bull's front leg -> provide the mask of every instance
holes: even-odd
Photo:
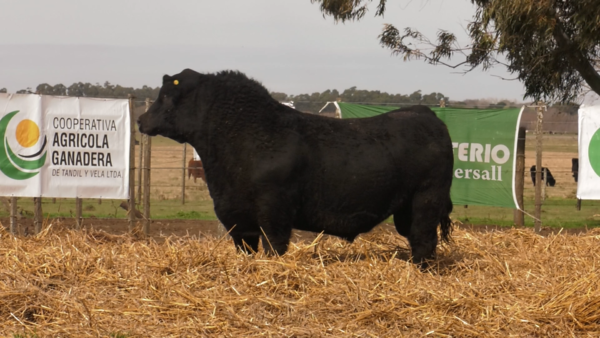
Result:
[[[258,199],[258,223],[262,236],[262,243],[264,251],[269,254],[283,255],[287,251],[291,235],[293,220],[293,211],[295,207],[284,194],[272,195],[265,195]]]
[[[260,236],[246,233],[247,234],[243,234],[232,232],[231,236],[238,251],[248,254],[252,254],[257,252],[258,248],[259,240]]]

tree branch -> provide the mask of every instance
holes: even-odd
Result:
[[[560,24],[557,19],[557,22],[554,27],[553,35],[562,52],[564,52],[569,61],[593,91],[600,94],[600,74],[595,70],[594,66],[567,36],[562,29]]]
[[[492,74],[491,76],[499,78],[502,80],[509,81],[518,81],[519,79],[518,77],[514,78],[506,78],[498,75],[494,75]]]

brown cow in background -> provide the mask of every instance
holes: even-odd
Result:
[[[197,178],[201,178],[206,184],[206,179],[204,169],[201,161],[199,160],[190,159],[188,163],[188,179],[193,176],[195,183]]]

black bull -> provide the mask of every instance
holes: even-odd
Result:
[[[450,198],[453,164],[452,144],[446,126],[429,108],[421,106],[400,109],[380,116],[362,119],[342,120],[301,113],[274,100],[263,86],[238,72],[225,71],[214,74],[203,74],[187,69],[174,76],[165,75],[158,99],[138,121],[140,131],[152,136],[160,135],[191,144],[203,160],[208,187],[214,202],[216,215],[229,231],[238,249],[257,251],[260,236],[266,252],[282,254],[287,250],[292,228],[334,235],[350,241],[360,234],[367,232],[393,214],[397,231],[409,239],[414,263],[419,263],[434,257],[438,239],[437,228],[440,223],[442,239],[448,242],[451,230],[450,213],[453,207]]]

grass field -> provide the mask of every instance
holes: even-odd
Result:
[[[186,177],[182,171],[183,145],[162,137],[154,137],[152,142],[151,205],[151,219],[199,219],[212,220],[216,219],[210,197],[206,186],[199,178],[196,183]],[[544,226],[571,228],[576,227],[593,227],[600,226],[600,201],[583,201],[581,211],[576,211],[576,184],[571,175],[571,158],[577,157],[577,135],[544,135],[543,166],[550,168],[557,181],[556,187],[547,187],[542,216]],[[452,217],[466,224],[489,224],[505,226],[513,226],[513,210],[495,207],[455,205]],[[118,207],[121,201],[104,200],[100,205],[97,200],[83,200],[83,216],[87,218],[126,218],[126,211]],[[534,191],[529,174],[528,168],[535,163],[535,136],[528,134],[526,143],[525,203],[525,210],[530,214],[534,214]],[[59,199],[55,204],[49,199],[43,199],[43,208],[45,217],[72,217],[75,212],[75,203],[73,199]],[[33,216],[33,199],[21,198],[18,202],[24,217]],[[185,176],[186,204],[181,204],[181,184]],[[1,208],[0,217],[8,217],[8,208]],[[192,148],[187,146],[186,159],[192,158]],[[526,216],[526,226],[533,226],[533,218]]]

